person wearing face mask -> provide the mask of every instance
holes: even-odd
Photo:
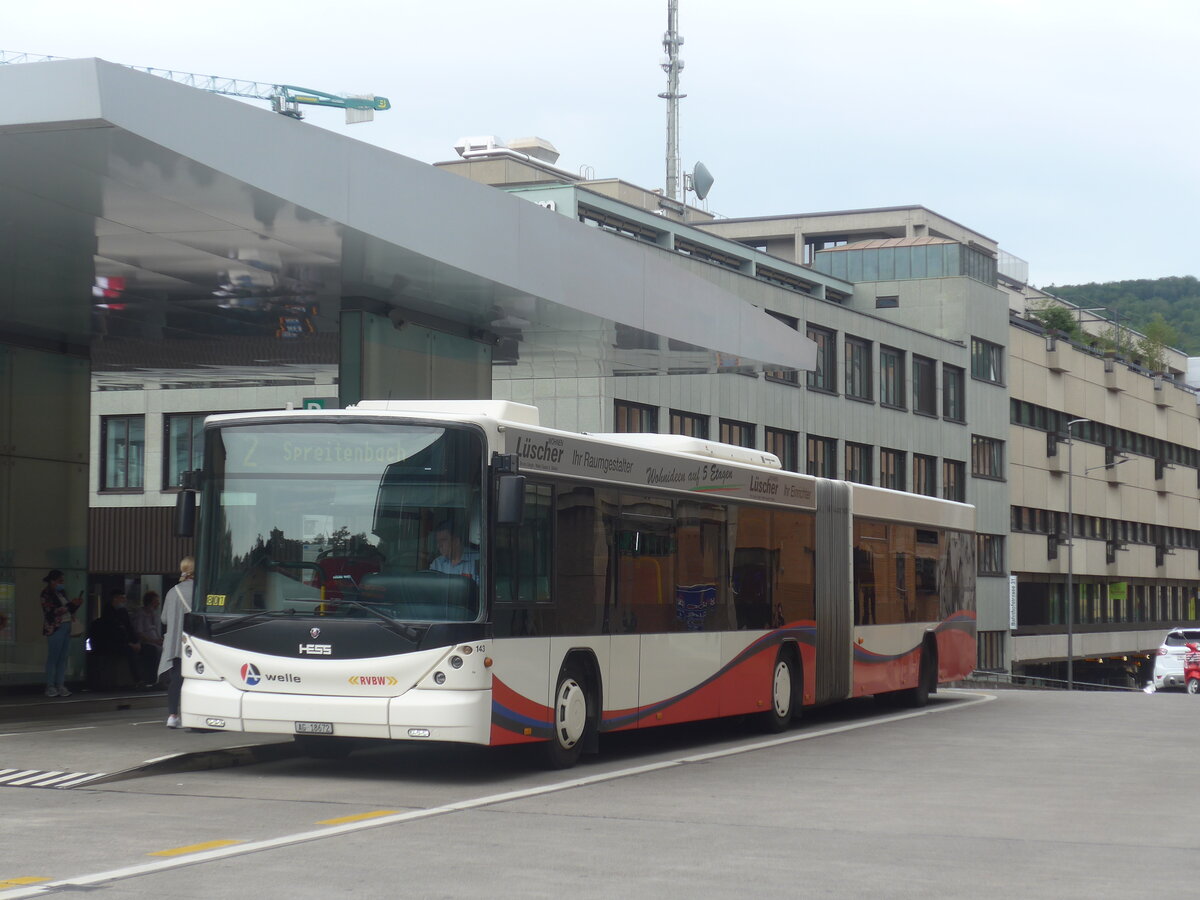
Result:
[[[43,579],[46,585],[40,594],[44,618],[43,633],[47,640],[47,657],[45,671],[47,697],[67,697],[72,693],[65,687],[65,679],[72,621],[83,600],[82,590],[74,600],[67,599],[64,585],[65,579],[62,571],[53,569]]]

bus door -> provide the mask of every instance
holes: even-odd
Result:
[[[849,484],[821,479],[817,481],[816,570],[816,702],[821,703],[849,698],[852,687],[853,659],[853,602],[851,556],[853,538],[851,489]]]

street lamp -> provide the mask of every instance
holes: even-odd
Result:
[[[1067,690],[1073,690],[1073,636],[1074,620],[1073,597],[1073,541],[1074,537],[1073,520],[1073,439],[1072,430],[1073,426],[1090,420],[1086,418],[1075,418],[1066,423],[1068,450],[1067,495],[1067,557],[1068,567],[1066,589],[1067,667]]]

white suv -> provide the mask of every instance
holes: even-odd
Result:
[[[1194,643],[1200,645],[1200,629],[1186,629],[1176,628],[1168,632],[1157,652],[1153,674],[1153,683],[1155,690],[1184,687],[1183,670],[1184,655],[1188,652],[1187,643]]]

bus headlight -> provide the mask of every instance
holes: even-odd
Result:
[[[443,685],[446,680],[446,675],[442,672],[439,671],[434,673],[433,678],[434,682],[438,685]]]
[[[449,663],[451,667],[455,669],[459,669],[463,666],[464,662],[461,657],[456,655],[452,655],[449,659]]]

